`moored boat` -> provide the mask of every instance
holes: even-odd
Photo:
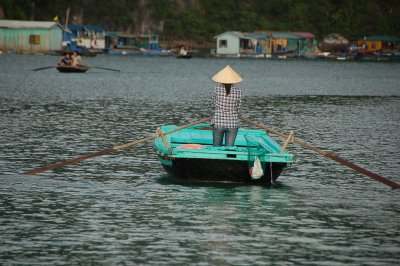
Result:
[[[213,147],[212,128],[206,124],[200,124],[165,135],[163,133],[171,131],[177,128],[176,126],[162,126],[159,130],[160,137],[154,139],[154,145],[157,152],[157,156],[162,165],[169,175],[175,178],[187,181],[200,182],[226,182],[243,183],[268,184],[276,180],[287,165],[294,162],[294,156],[286,151],[281,151],[281,146],[274,141],[265,131],[240,128],[234,146]],[[254,175],[256,170],[259,175]]]
[[[192,58],[192,54],[190,53],[186,53],[188,54],[178,54],[176,57],[176,58],[181,59],[188,59]]]
[[[75,66],[63,65],[57,65],[56,67],[59,72],[68,73],[83,73],[87,71],[90,67],[86,65]]]

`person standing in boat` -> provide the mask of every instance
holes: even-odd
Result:
[[[82,60],[80,55],[75,51],[74,52],[72,58],[72,66],[74,67],[78,67],[82,65]]]
[[[213,75],[212,80],[218,83],[215,88],[212,99],[214,108],[214,115],[211,124],[213,127],[213,146],[222,146],[224,136],[225,138],[225,146],[233,146],[238,132],[239,114],[241,108],[243,93],[241,89],[235,85],[243,81],[242,77],[237,73],[228,65],[220,71],[214,76]]]

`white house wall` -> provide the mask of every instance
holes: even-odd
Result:
[[[222,55],[235,55],[239,54],[240,50],[240,41],[239,37],[235,36],[231,34],[225,34],[217,37],[217,46],[216,53]],[[225,47],[220,47],[220,41],[222,40],[226,40],[227,42],[227,46]]]

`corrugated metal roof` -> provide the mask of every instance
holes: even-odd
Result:
[[[298,39],[296,40],[303,39],[312,39],[316,37],[314,34],[307,32],[279,32],[264,30],[258,30],[251,33],[244,33],[237,31],[228,31],[214,37],[215,38],[217,38],[223,35],[229,34],[235,36],[239,38],[247,39],[251,38],[262,39],[268,39],[270,36],[275,39]]]
[[[287,32],[282,32],[280,33],[272,33],[272,38],[277,39],[303,39],[306,37],[301,37],[297,35]]]
[[[255,33],[259,34],[263,33],[264,34],[275,36],[273,35],[278,36],[273,38],[299,39],[294,36],[300,37],[300,39],[305,39],[303,38],[312,39],[317,37],[313,34],[308,32],[281,32],[269,30],[256,30]]]
[[[248,33],[247,36],[251,38],[260,39],[269,39],[269,35],[265,33]]]
[[[78,24],[68,24],[68,26],[67,26],[69,30],[73,31],[71,32],[76,32],[80,31],[80,32],[84,31],[84,27],[82,25]]]
[[[395,36],[367,36],[369,37],[364,37],[363,41],[364,40],[377,41],[385,41],[389,42],[400,41],[400,38]]]
[[[0,20],[0,28],[4,28],[25,29],[49,29],[57,26],[61,27],[57,22],[51,21],[30,21],[10,20]]]
[[[90,31],[98,32],[102,32],[104,31],[100,26],[94,25],[88,25],[84,27],[86,28],[86,29]]]
[[[245,36],[244,33],[243,33],[239,31],[228,31],[226,32],[225,32],[214,37],[214,38],[218,38],[219,37],[227,34],[235,36],[242,39],[250,39],[250,38]]]

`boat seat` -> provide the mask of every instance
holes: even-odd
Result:
[[[260,137],[261,138],[255,138],[254,136],[248,135],[246,135],[244,136],[247,141],[248,147],[259,149],[262,149],[269,153],[279,153],[279,146],[278,146],[271,141],[270,137],[265,135]]]
[[[193,143],[207,145],[212,145],[212,133],[207,131],[183,131],[179,132],[175,132],[175,133],[171,135],[171,143],[183,143],[181,144]]]
[[[171,144],[194,144],[211,145],[213,144],[212,131],[200,130],[202,131],[196,131],[186,132],[188,131],[177,132],[172,135],[171,134],[170,140]],[[235,146],[246,146],[249,144],[246,142],[245,135],[243,134],[238,134],[235,141]],[[253,144],[256,145],[258,144]]]

